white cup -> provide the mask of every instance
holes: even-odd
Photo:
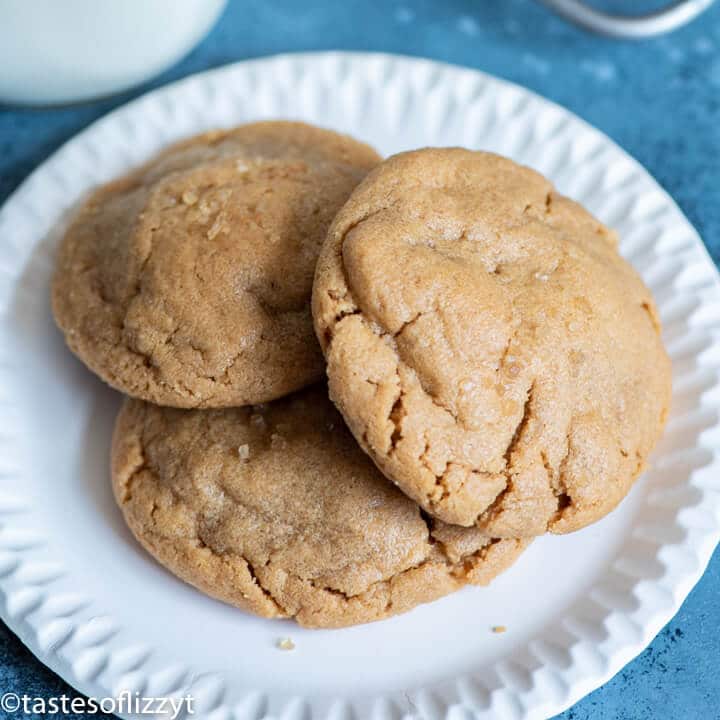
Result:
[[[170,67],[200,41],[214,24],[228,0],[0,0],[0,101],[32,105],[55,104],[86,100],[127,89],[148,79]]]

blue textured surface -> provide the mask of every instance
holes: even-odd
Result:
[[[0,110],[0,203],[53,150],[90,122],[142,92],[188,74],[233,61],[280,52],[331,49],[375,50],[422,56],[474,67],[520,83],[562,104],[608,134],[643,163],[667,189],[700,232],[717,263],[720,256],[720,5],[707,12],[700,20],[670,36],[639,43],[618,42],[590,36],[560,21],[531,0],[438,0],[398,1],[374,0],[306,0],[302,4],[292,0],[231,0],[229,8],[208,38],[174,69],[134,92],[82,106],[50,110]],[[559,717],[565,720],[667,720],[720,717],[720,632],[720,552],[716,554],[708,570],[677,615],[646,651],[611,681]],[[0,623],[0,693],[11,690],[45,698],[72,690],[39,663]],[[606,7],[638,9],[657,6],[658,2],[615,1],[602,3]]]

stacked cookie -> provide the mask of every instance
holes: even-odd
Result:
[[[298,123],[268,122],[203,135],[175,145],[132,174],[95,192],[76,216],[61,245],[53,288],[53,311],[71,349],[100,377],[129,396],[118,418],[113,442],[112,475],[116,498],[134,535],[162,564],[206,593],[265,617],[292,617],[306,626],[333,627],[381,619],[470,584],[485,584],[511,564],[534,535],[575,530],[605,515],[626,495],[663,428],[669,401],[670,373],[652,297],[633,270],[618,255],[614,235],[535,172],[494,155],[457,149],[425,149],[381,160],[372,149],[350,138]]]

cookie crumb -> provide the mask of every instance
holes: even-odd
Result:
[[[514,378],[518,376],[521,372],[521,368],[519,364],[515,362],[512,362],[507,365],[507,374]]]
[[[191,206],[197,202],[198,198],[197,194],[193,190],[188,190],[182,193],[182,200],[183,204]]]
[[[213,224],[207,232],[206,237],[210,240],[214,240],[217,235],[225,231],[225,222],[224,214],[220,213],[216,218]]]
[[[243,444],[238,447],[238,454],[239,458],[243,461],[247,461],[250,456],[250,449],[248,444]]]
[[[506,626],[502,625],[496,625],[491,628],[491,629],[494,634],[501,634],[506,632],[507,630]]]
[[[290,651],[295,649],[295,645],[291,638],[288,637],[277,640],[277,647],[282,650],[286,651]]]

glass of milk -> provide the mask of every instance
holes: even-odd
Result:
[[[203,38],[217,20],[228,0],[0,0],[0,102],[34,105],[60,104],[87,100],[125,90],[158,74],[174,64]]]

